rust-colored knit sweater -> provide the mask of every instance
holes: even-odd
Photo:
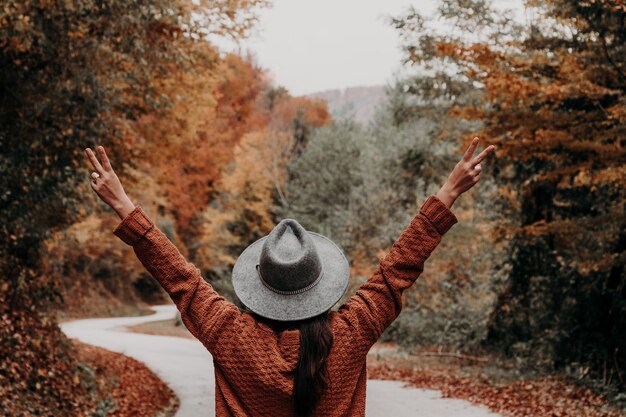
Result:
[[[292,403],[293,371],[298,360],[299,350],[299,330],[286,330],[278,335],[268,327],[220,296],[202,277],[199,269],[187,261],[166,236],[143,211],[139,204],[123,219],[113,233],[133,248],[140,261],[169,294],[181,313],[182,320],[190,331],[211,353],[214,361],[216,385],[216,416],[249,416],[270,417],[294,416]],[[401,311],[402,303],[402,292],[411,286],[423,270],[424,263],[446,232],[458,221],[447,206],[433,195],[429,197],[370,278],[339,310],[330,313],[334,341],[327,363],[331,387],[322,397],[312,415],[319,416],[365,416],[366,356],[370,348]]]

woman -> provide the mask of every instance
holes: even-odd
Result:
[[[483,159],[495,149],[490,146],[473,158],[479,139],[475,138],[438,193],[429,197],[366,283],[337,311],[330,310],[347,288],[349,272],[348,262],[339,248],[324,236],[304,230],[296,220],[284,219],[265,237],[251,244],[238,258],[233,268],[233,284],[236,294],[249,311],[242,311],[217,293],[202,277],[200,270],[188,262],[140,207],[130,202],[101,145],[97,149],[100,161],[89,147],[85,151],[95,170],[91,175],[91,186],[101,199],[115,210],[122,220],[113,233],[132,248],[141,262],[166,290],[176,305],[187,328],[212,354],[215,367],[217,416],[365,416],[366,356],[370,348],[398,315],[402,306],[402,293],[413,284],[423,270],[425,261],[457,219],[450,209],[457,197],[478,183]]]

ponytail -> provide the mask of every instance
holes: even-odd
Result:
[[[329,380],[327,369],[327,360],[333,341],[333,336],[327,312],[301,322],[300,327],[300,356],[295,371],[293,393],[294,407],[297,416],[308,417],[318,402],[324,391],[328,388]]]

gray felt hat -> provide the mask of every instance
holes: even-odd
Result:
[[[323,235],[307,231],[294,219],[284,219],[278,223],[268,235],[256,241],[246,248],[238,258],[233,268],[232,279],[235,292],[243,304],[252,311],[260,316],[279,321],[289,321],[306,319],[320,314],[330,309],[343,295],[347,289],[349,274],[349,263],[337,245]]]

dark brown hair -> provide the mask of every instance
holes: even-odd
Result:
[[[282,331],[289,328],[300,329],[300,353],[298,362],[294,371],[293,403],[296,414],[301,417],[308,417],[316,406],[321,396],[329,385],[329,380],[327,368],[327,359],[333,343],[333,335],[328,312],[305,320],[288,322],[274,321],[255,315],[260,320],[266,323],[276,331]]]
[[[328,311],[322,314],[301,322],[299,327],[300,331],[300,357],[295,370],[293,394],[294,406],[297,415],[305,417],[309,416],[323,393],[328,387],[329,382],[327,368],[327,359],[331,349],[333,337]]]

